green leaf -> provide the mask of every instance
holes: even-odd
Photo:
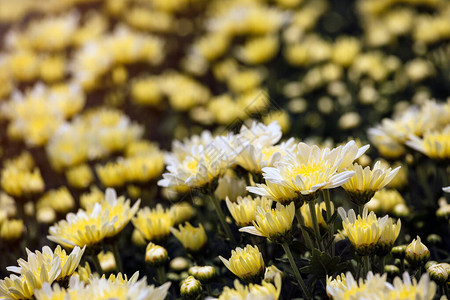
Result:
[[[337,210],[335,210],[335,211],[331,217],[329,221],[328,219],[326,222],[328,225],[334,223],[338,215]]]
[[[326,277],[326,275],[330,275],[335,273],[342,269],[343,265],[339,263],[342,261],[339,256],[332,257],[328,253],[319,251],[318,249],[313,249],[309,268],[305,268],[304,271],[310,273],[317,279],[322,279]]]

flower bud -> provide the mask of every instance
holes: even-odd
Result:
[[[438,264],[438,262],[434,261],[429,261],[424,265],[426,266],[424,266],[426,270],[432,266]]]
[[[423,264],[430,259],[430,252],[426,246],[422,243],[421,244],[421,240],[419,236],[417,236],[417,239],[415,239],[408,245],[406,249],[405,256],[406,260],[412,265],[415,266],[419,266]]]
[[[406,251],[407,245],[401,245],[392,248],[391,253],[395,259],[396,258],[403,259],[405,257],[405,253]]]
[[[194,266],[189,269],[188,273],[193,276],[197,279],[201,281],[203,283],[207,283],[211,281],[216,275],[216,271],[214,267],[210,266]]]
[[[445,283],[447,281],[448,277],[449,270],[442,264],[435,264],[427,269],[427,271],[432,279],[437,283],[441,285]]]
[[[265,271],[264,277],[264,281],[266,281],[274,284],[276,282],[276,278],[278,278],[279,276],[280,280],[283,276],[284,275],[282,271],[278,269],[275,265],[270,265],[272,266],[267,267]]]
[[[177,257],[173,259],[172,259],[169,264],[170,268],[176,272],[180,272],[187,269],[189,266],[189,262],[186,258],[182,257]]]
[[[101,269],[102,267],[103,272],[110,272],[116,269],[116,262],[114,256],[114,254],[110,251],[106,252],[106,253],[102,251],[98,255],[98,259],[100,263]]]
[[[399,275],[400,274],[400,270],[397,266],[393,265],[387,265],[384,267],[384,271],[392,278]]]
[[[183,282],[180,289],[180,292],[183,298],[189,300],[199,299],[202,293],[202,287],[200,281],[194,278],[196,277],[193,276],[188,276]]]
[[[158,267],[164,265],[168,260],[169,259],[168,254],[165,248],[163,247],[150,242],[147,246],[146,251],[145,261],[151,266],[154,267]]]
[[[441,243],[442,239],[439,235],[435,234],[431,234],[427,236],[427,242],[431,244],[437,244]]]

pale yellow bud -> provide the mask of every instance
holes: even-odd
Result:
[[[183,298],[189,300],[197,299],[201,294],[202,292],[202,286],[199,280],[195,279],[195,277],[193,276],[188,276],[183,282],[180,289],[180,292]]]
[[[145,260],[150,266],[154,267],[158,267],[164,265],[168,260],[169,259],[167,251],[164,247],[155,244],[151,242],[147,245],[146,251]]]
[[[207,283],[214,279],[216,275],[216,271],[214,267],[210,266],[194,266],[189,269],[188,273],[193,276],[199,280],[203,283]]]
[[[426,246],[422,243],[420,238],[418,235],[416,240],[415,238],[407,247],[406,250],[406,255],[405,257],[409,263],[416,266],[424,264],[430,257],[430,252]]]

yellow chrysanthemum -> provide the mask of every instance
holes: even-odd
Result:
[[[230,213],[238,226],[242,227],[246,226],[250,226],[255,219],[255,215],[257,207],[260,206],[266,209],[270,209],[272,205],[272,201],[264,197],[257,197],[253,198],[249,196],[244,197],[238,196],[236,202],[231,202],[227,196],[226,200],[226,204]]]
[[[164,209],[159,203],[154,210],[147,207],[145,207],[138,212],[135,218],[133,218],[132,222],[136,229],[138,229],[146,240],[156,242],[165,240],[170,234],[170,228],[173,226],[174,222],[169,209]]]
[[[365,256],[371,254],[375,251],[375,247],[383,231],[389,216],[378,219],[373,211],[368,214],[368,209],[364,208],[363,214],[357,217],[353,209],[349,209],[348,215],[342,207],[338,207],[338,211],[341,217],[343,227],[351,243],[355,248],[358,255]]]
[[[174,228],[170,228],[170,230],[175,237],[180,241],[187,252],[193,253],[201,251],[206,244],[207,240],[206,233],[201,223],[197,228],[192,226],[189,222],[185,222],[185,226],[179,225],[178,230]]]
[[[450,126],[446,126],[441,132],[429,132],[425,133],[422,139],[418,138],[417,136],[411,135],[410,140],[406,142],[407,145],[416,150],[424,154],[433,159],[440,160],[448,160],[450,157]]]
[[[237,280],[234,281],[234,289],[227,287],[225,287],[222,293],[218,299],[221,300],[235,300],[258,299],[276,300],[279,298],[281,291],[281,279],[279,276],[274,285],[265,281],[262,281],[261,285],[253,284],[249,284],[248,286],[244,286]]]
[[[380,237],[377,243],[376,249],[377,255],[382,256],[386,255],[389,253],[393,246],[400,232],[401,226],[401,221],[399,218],[395,224],[393,218],[388,218],[388,219]]]
[[[113,237],[121,232],[135,214],[138,209],[140,202],[139,200],[130,208],[130,200],[125,200],[124,196],[117,198],[115,190],[108,188],[105,193],[105,199],[100,203],[96,203],[86,210],[80,209],[77,214],[69,213],[65,220],[60,221],[49,229],[49,234],[48,239],[69,248],[76,246],[91,246],[97,244],[107,238]]]
[[[250,282],[255,282],[260,281],[264,271],[264,261],[262,255],[257,246],[248,245],[244,248],[237,247],[235,250],[232,250],[230,259],[228,260],[219,255],[219,257],[226,267],[233,273],[237,276],[245,281]]]
[[[390,168],[382,168],[380,160],[375,164],[372,170],[368,167],[363,168],[362,166],[356,163],[346,170],[354,171],[355,175],[346,182],[342,186],[349,195],[352,202],[358,205],[361,205],[366,203],[372,198],[376,191],[381,189],[387,185],[395,176],[401,167],[398,167],[393,170]]]
[[[398,277],[394,278],[393,287],[389,293],[388,293],[386,298],[389,299],[404,300],[413,299],[430,300],[434,299],[437,287],[435,283],[429,279],[428,273],[423,274],[418,283],[414,277],[412,280],[409,274],[406,271],[403,275],[403,280]]]
[[[257,207],[257,210],[255,214],[255,221],[253,221],[253,226],[242,227],[239,231],[243,232],[247,232],[254,235],[263,236],[273,241],[282,241],[290,231],[292,227],[292,223],[295,216],[295,207],[294,203],[289,204],[288,206],[284,206],[277,202],[276,209],[267,210],[263,207]]]

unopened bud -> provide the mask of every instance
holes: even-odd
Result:
[[[418,266],[422,265],[428,261],[430,257],[430,252],[426,246],[422,243],[421,244],[421,240],[419,236],[417,236],[417,239],[415,239],[407,246],[405,256],[406,259],[410,264],[414,266]]]
[[[186,258],[182,257],[177,257],[173,259],[172,259],[169,265],[171,267],[169,268],[173,270],[176,272],[180,272],[187,269],[189,266],[189,262]]]
[[[446,267],[441,264],[435,264],[427,269],[427,271],[432,279],[437,283],[441,285],[442,284],[443,284],[447,281],[448,277],[448,271]]]
[[[275,283],[275,278],[279,277],[282,278],[284,274],[283,273],[282,271],[278,269],[275,265],[270,265],[272,266],[267,267],[265,271],[264,277],[264,281],[270,282],[271,283]]]
[[[158,267],[164,265],[168,260],[169,259],[168,254],[165,248],[163,247],[150,242],[147,247],[146,249],[146,253],[145,260],[150,266],[154,267]]]
[[[400,271],[398,267],[394,265],[386,265],[384,268],[384,270],[390,277],[394,277],[399,275],[400,273]]]
[[[193,276],[197,279],[201,281],[203,283],[207,283],[211,281],[216,275],[216,271],[214,267],[210,266],[194,266],[189,269],[188,273]]]
[[[431,234],[427,236],[427,242],[434,245],[437,244],[441,243],[442,239],[439,235],[435,234]]]
[[[193,299],[191,300],[199,299],[202,293],[202,287],[200,281],[194,278],[196,277],[192,276],[188,276],[183,282],[180,289],[180,292],[183,298],[189,300]]]
[[[400,246],[396,246],[392,248],[391,253],[395,259],[396,258],[403,259],[405,256],[407,245],[402,245]]]
[[[426,270],[432,266],[438,264],[438,262],[434,261],[429,261],[424,265],[426,266],[424,266]]]

